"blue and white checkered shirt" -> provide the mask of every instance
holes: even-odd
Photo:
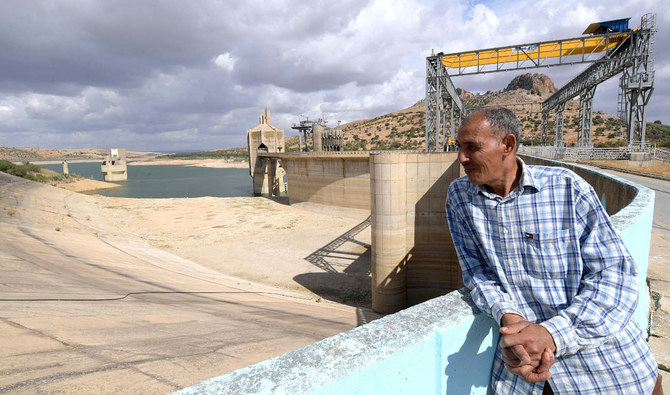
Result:
[[[631,318],[637,303],[637,272],[634,262],[617,234],[591,186],[573,172],[557,167],[528,166],[517,159],[523,170],[519,186],[504,198],[487,191],[486,187],[471,184],[465,176],[450,184],[446,205],[449,226],[459,258],[464,282],[477,306],[500,324],[503,313],[514,313],[545,327],[553,337],[557,348],[549,382],[555,394],[651,394],[657,375],[657,364],[640,328]],[[497,394],[541,394],[544,382],[532,384],[506,370],[498,349],[492,372],[492,385]]]

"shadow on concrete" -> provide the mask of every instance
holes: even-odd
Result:
[[[370,227],[370,216],[363,221],[327,244],[307,256],[305,259],[323,272],[302,273],[294,277],[295,281],[324,299],[356,307],[359,325],[366,323],[381,316],[371,311],[371,278],[370,274],[371,246],[357,238],[359,234]]]
[[[476,392],[474,388],[488,388],[493,360],[493,355],[496,351],[498,335],[487,341],[486,339],[492,329],[493,320],[487,319],[478,325],[471,325],[465,337],[465,341],[458,351],[449,355],[444,373],[446,377],[446,394],[466,394]],[[460,289],[461,299],[469,299],[464,289]],[[482,315],[473,307],[473,314]],[[493,330],[497,333],[497,325]]]
[[[275,196],[259,195],[255,195],[257,196],[261,196],[268,199],[283,205],[289,206],[290,204],[288,195],[280,196]]]
[[[445,205],[448,188],[454,178],[453,174],[459,174],[460,163],[456,161],[437,178],[423,195],[419,197],[414,206],[414,243],[401,265],[405,271],[407,291],[407,306],[412,306],[461,288],[462,284],[462,276],[456,252],[452,240],[447,221]]]

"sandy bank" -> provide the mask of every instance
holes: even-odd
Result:
[[[70,191],[77,192],[89,192],[99,190],[109,189],[119,187],[119,184],[83,178],[79,178],[77,179],[69,179],[66,181],[53,183],[55,184],[53,185]]]
[[[348,216],[324,214],[297,208],[267,198],[253,197],[220,198],[203,197],[187,199],[149,199],[105,198],[102,212],[105,217],[120,228],[158,247],[222,273],[322,298],[367,307],[371,303],[370,276],[370,228],[366,212]]]

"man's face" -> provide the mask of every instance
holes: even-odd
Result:
[[[487,120],[482,116],[475,116],[466,123],[462,125],[458,132],[457,139],[460,149],[458,156],[459,161],[464,168],[466,174],[472,184],[479,185],[485,184],[490,186],[503,179],[503,161],[505,149],[505,145],[502,140],[492,132]]]

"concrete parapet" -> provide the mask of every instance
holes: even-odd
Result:
[[[633,201],[642,187],[617,177],[613,176],[575,164],[562,162],[536,157],[525,155],[520,155],[527,164],[531,165],[560,166],[572,170],[586,180],[594,189],[601,200],[608,214],[612,216],[617,213]]]
[[[448,294],[306,347],[201,383],[175,393],[185,395],[220,393],[224,394],[373,394],[377,393],[396,394],[402,393],[473,394],[486,394],[498,335],[496,322],[478,312],[465,292],[453,292]]]

